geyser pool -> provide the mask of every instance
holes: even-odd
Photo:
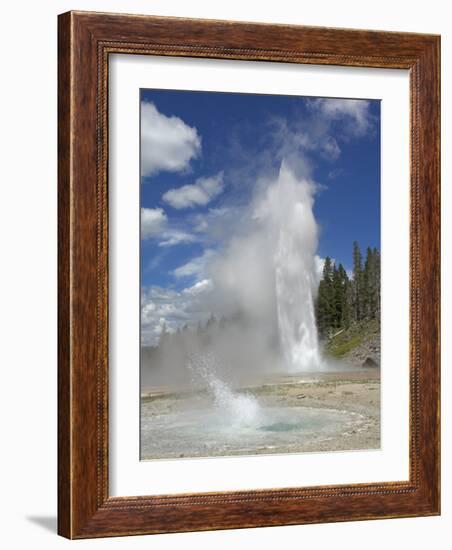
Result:
[[[181,405],[180,398],[173,401],[161,414],[155,413],[156,409],[152,402],[143,403],[141,420],[142,438],[141,459],[159,458],[202,457],[253,454],[267,454],[296,451],[307,441],[320,443],[361,423],[361,417],[355,413],[328,409],[301,407],[274,407],[260,406],[256,415],[238,417],[227,414],[218,407],[212,406],[211,400],[207,397],[188,399]]]
[[[221,370],[213,354],[194,354],[187,365],[191,374],[192,384],[181,390],[151,394],[141,402],[141,460],[160,459],[269,454],[327,450],[347,448],[347,437],[367,429],[369,418],[352,410],[343,410],[323,407],[303,406],[304,393],[289,394],[284,382],[260,385],[253,388],[235,388],[220,378],[218,374]]]
[[[353,412],[282,404],[278,399],[261,398],[250,390],[233,388],[231,384],[220,378],[219,372],[224,370],[212,353],[190,355],[187,367],[191,375],[191,384],[187,391],[164,394],[159,397],[141,401],[141,459],[215,456],[291,452],[298,450],[306,443],[322,442],[360,423],[360,416]]]

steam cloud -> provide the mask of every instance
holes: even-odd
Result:
[[[249,377],[279,370],[303,370],[319,367],[320,361],[314,313],[314,300],[317,289],[319,264],[315,254],[317,246],[318,230],[312,211],[316,186],[305,174],[302,164],[287,159],[282,162],[278,176],[272,180],[259,182],[254,197],[246,210],[241,213],[241,223],[237,224],[219,251],[205,254],[179,270],[179,276],[191,274],[195,268],[200,281],[184,292],[189,293],[196,310],[204,312],[203,324],[200,329],[185,330],[176,334],[164,334],[157,349],[146,351],[143,363],[153,366],[143,370],[143,385],[169,382],[182,384],[190,382],[191,373],[185,366],[193,354],[213,353],[217,359],[217,372],[222,379],[238,383]],[[187,320],[193,316],[187,311]]]

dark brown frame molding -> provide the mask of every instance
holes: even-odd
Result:
[[[440,510],[440,372],[439,368],[440,288],[440,141],[440,37],[432,35],[292,26],[81,12],[69,12],[59,16],[58,109],[58,207],[59,211],[58,278],[59,305],[58,326],[58,533],[68,538],[80,538],[386,518],[437,515]],[[108,488],[108,60],[111,53],[199,57],[384,68],[402,68],[410,71],[411,142],[410,225],[410,481],[216,493],[131,497],[109,497]]]

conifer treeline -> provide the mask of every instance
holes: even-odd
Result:
[[[322,278],[319,285],[318,294],[316,302],[316,311],[317,325],[320,337],[324,338],[330,336],[335,332],[349,327],[351,323],[364,320],[379,319],[380,313],[380,254],[376,248],[367,248],[365,260],[363,260],[359,245],[355,240],[353,244],[353,273],[350,279],[342,264],[336,265],[329,257],[325,258]]]

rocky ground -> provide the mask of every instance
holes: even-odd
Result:
[[[325,354],[345,362],[349,365],[356,367],[379,367],[381,359],[380,326],[377,320],[365,321],[354,324],[345,330],[338,331],[334,334],[324,343],[325,349]]]
[[[359,449],[375,449],[380,447],[380,368],[362,368],[346,372],[332,372],[300,377],[289,377],[280,383],[265,385],[255,390],[255,394],[272,401],[277,395],[277,401],[283,402],[288,406],[296,406],[331,409],[356,413],[363,420],[349,430],[327,440],[306,442],[300,450],[305,451],[325,451]]]

